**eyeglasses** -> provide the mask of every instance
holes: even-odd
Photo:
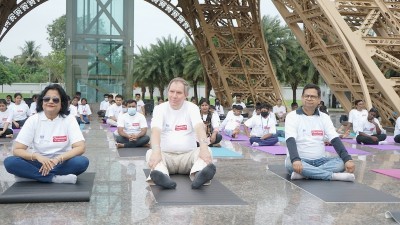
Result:
[[[316,100],[318,97],[319,96],[311,95],[304,95],[302,96],[306,99]]]
[[[60,102],[60,98],[56,97],[50,98],[52,97],[46,96],[43,97],[43,102],[47,103],[51,100],[49,99],[52,99],[52,102],[56,104],[58,104]]]

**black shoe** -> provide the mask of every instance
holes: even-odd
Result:
[[[192,189],[197,189],[201,187],[202,185],[211,180],[214,176],[216,172],[216,168],[214,164],[210,163],[212,164],[209,164],[204,168],[196,174],[194,181],[192,183]]]

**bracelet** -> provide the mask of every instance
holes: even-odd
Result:
[[[32,152],[31,157],[31,161],[35,161],[33,159],[34,152]]]

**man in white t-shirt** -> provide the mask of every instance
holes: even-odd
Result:
[[[136,92],[135,97],[137,104],[137,111],[143,115],[145,115],[145,104],[141,98],[141,96],[138,92],[137,94]]]
[[[363,100],[357,100],[353,103],[355,104],[355,109],[352,109],[349,113],[349,119],[344,132],[348,134],[350,132],[351,126],[355,133],[361,129],[365,120],[367,122],[368,112],[365,108],[365,104]]]
[[[257,106],[256,110],[259,109],[260,111],[260,115],[254,115],[244,123],[245,125],[245,131],[246,135],[250,138],[250,143],[254,146],[270,146],[274,145],[279,141],[276,132],[276,121],[271,119],[270,118],[267,105],[263,104]],[[251,128],[251,132],[249,132],[249,128]]]
[[[106,115],[107,117],[106,123],[110,125],[110,126],[117,127],[117,123],[118,117],[121,111],[122,111],[122,107],[123,97],[120,95],[116,95],[115,100],[115,104],[111,105],[107,111]]]
[[[273,108],[273,112],[276,116],[276,118],[280,121],[278,122],[283,122],[285,121],[286,113],[286,108],[283,104],[282,106],[282,101],[281,99],[277,99],[277,106],[276,104]]]
[[[116,136],[116,144],[117,148],[130,148],[141,147],[146,145],[150,142],[150,137],[146,135],[147,131],[147,122],[145,116],[137,112],[136,100],[131,99],[126,101],[127,112],[119,116],[118,123],[118,136]]]
[[[146,155],[146,160],[151,170],[149,178],[147,180],[168,189],[172,189],[176,188],[176,182],[169,177],[169,174],[189,174],[192,181],[192,188],[195,189],[199,188],[203,185],[209,183],[215,174],[216,168],[212,161],[211,151],[208,147],[207,137],[201,117],[199,112],[199,108],[194,104],[184,100],[188,97],[189,85],[184,79],[178,77],[171,80],[168,86],[168,102],[162,103],[154,109],[151,125],[151,148]],[[196,144],[196,137],[199,141],[200,148]]]
[[[302,98],[303,106],[287,114],[285,125],[285,134],[287,149],[287,157],[285,161],[285,166],[292,179],[302,179],[306,178],[310,179],[329,180],[354,181],[355,177],[353,173],[356,167],[338,135],[329,116],[324,113],[320,113],[317,107],[320,101],[321,95],[321,91],[320,87],[314,84],[308,84],[303,88]],[[327,157],[324,142],[326,136],[336,151],[339,156],[333,157]]]
[[[362,143],[366,145],[377,145],[381,143],[386,139],[386,135],[381,131],[383,130],[380,124],[378,119],[376,117],[378,113],[376,109],[375,108],[371,108],[369,112],[366,120],[364,120],[358,128],[359,129],[354,131],[358,134],[357,135],[356,140],[358,144]]]
[[[109,96],[108,94],[104,94],[104,100],[100,103],[100,107],[98,112],[97,113],[99,117],[105,117],[105,115],[106,111],[110,104],[109,101]]]

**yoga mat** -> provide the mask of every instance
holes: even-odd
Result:
[[[241,154],[227,148],[221,147],[210,147],[210,148],[212,151],[213,158],[243,158],[243,156]]]
[[[371,153],[361,150],[353,148],[347,147],[346,146],[346,150],[347,150],[349,154],[364,155],[370,155]],[[332,153],[336,153],[336,152],[333,146],[325,146],[325,150]]]
[[[121,148],[117,149],[120,158],[121,157],[139,157],[146,156],[146,152],[150,149],[147,147],[139,147],[135,148]]]
[[[400,199],[394,196],[385,193],[365,185],[355,182],[333,181],[313,180],[309,179],[295,180],[291,180],[284,166],[285,165],[270,165],[269,170],[277,175],[290,182],[294,184],[305,191],[317,197],[326,202],[331,203],[376,203],[386,203],[393,202],[400,203]]]
[[[29,203],[52,202],[86,202],[90,201],[90,197],[92,192],[93,184],[95,176],[95,173],[85,173],[78,176],[77,184],[66,184],[46,183],[42,183],[34,181],[26,182],[21,182],[15,183],[4,192],[0,196],[0,203]]]
[[[271,146],[253,146],[248,142],[241,142],[242,145],[248,147],[261,151],[271,154],[276,155],[286,155],[286,146],[277,145]]]
[[[379,150],[400,150],[400,145],[382,144],[384,145],[363,145],[366,146]]]
[[[395,222],[400,223],[400,211],[396,212],[387,211],[386,213],[385,211],[385,218],[392,218]]]
[[[246,135],[240,134],[239,134],[237,138],[233,138],[224,134],[222,134],[223,139],[231,141],[249,141],[249,139]]]
[[[171,175],[171,179],[175,181],[177,185],[176,189],[163,189],[162,187],[155,185],[151,185],[150,187],[158,205],[249,205],[232,192],[216,179],[212,180],[210,185],[202,187],[198,189],[191,189],[191,181],[188,175]],[[147,178],[151,170],[145,168],[144,171]]]
[[[344,142],[352,144],[357,144],[356,140],[355,139],[351,139],[347,138],[345,139],[341,139],[343,143]]]
[[[117,127],[109,127],[108,130],[109,132],[113,132],[117,130]]]
[[[400,169],[374,169],[371,171],[378,173],[392,177],[399,179],[400,179]]]

